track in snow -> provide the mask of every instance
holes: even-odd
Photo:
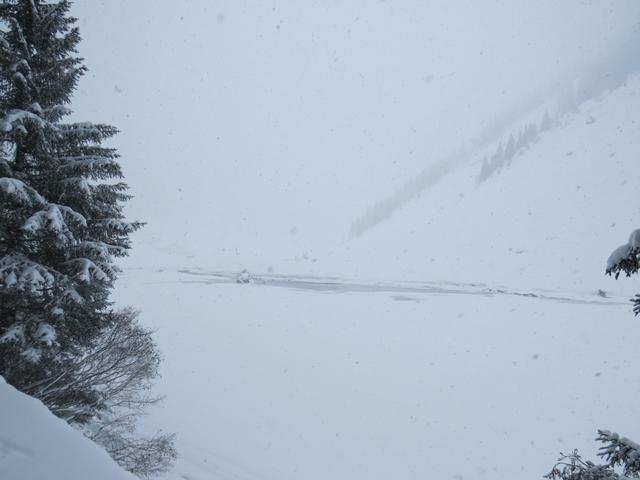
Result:
[[[494,287],[481,283],[431,282],[410,281],[398,282],[357,281],[336,277],[305,276],[267,273],[268,274],[249,274],[245,272],[238,272],[186,268],[176,270],[189,278],[178,280],[179,283],[220,284],[237,284],[241,286],[264,286],[284,288],[321,293],[394,293],[391,298],[398,301],[420,301],[420,297],[408,295],[475,295],[488,297],[501,296],[514,296],[572,304],[611,305],[628,305],[629,299],[625,297],[607,297],[605,292],[565,293],[537,290],[525,291],[503,287]]]

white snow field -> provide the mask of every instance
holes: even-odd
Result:
[[[100,448],[66,423],[49,412],[39,401],[19,392],[9,385],[0,377],[0,460],[0,480],[133,480],[137,478],[122,469]]]
[[[304,256],[292,251],[287,257],[255,260],[189,258],[178,250],[141,245],[126,262],[116,295],[119,304],[140,308],[142,321],[157,330],[156,337],[165,359],[157,388],[167,399],[145,419],[145,428],[176,431],[179,461],[166,478],[183,480],[226,479],[300,480],[538,478],[548,472],[558,454],[577,448],[589,458],[594,458],[596,428],[607,428],[636,439],[640,438],[640,412],[637,408],[640,320],[633,317],[628,299],[640,288],[639,280],[604,277],[607,256],[640,224],[637,186],[640,182],[640,80],[636,75],[619,88],[581,105],[497,175],[478,185],[476,181],[483,152],[474,152],[467,163],[392,216],[359,237]],[[244,267],[241,284],[235,279]]]

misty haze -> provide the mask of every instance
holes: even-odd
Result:
[[[333,1],[119,0],[0,0],[0,480],[164,479],[169,480],[349,480],[488,479],[623,480],[640,477],[639,365],[640,295],[640,3],[634,0]]]

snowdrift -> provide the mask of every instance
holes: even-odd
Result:
[[[137,478],[122,469],[104,451],[66,423],[49,412],[45,406],[37,400],[21,393],[9,385],[0,376],[0,455],[0,479],[5,480],[132,480]]]

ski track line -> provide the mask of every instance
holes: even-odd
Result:
[[[357,282],[335,277],[320,277],[277,274],[252,275],[244,281],[239,280],[238,272],[197,270],[185,268],[174,270],[178,273],[192,277],[191,279],[161,281],[148,283],[188,283],[213,285],[220,284],[236,284],[241,287],[264,286],[322,293],[377,293],[431,295],[471,295],[487,297],[509,296],[571,304],[582,305],[616,306],[629,305],[629,299],[618,297],[602,297],[602,300],[590,298],[596,295],[591,293],[579,294],[549,294],[539,290],[523,291],[501,287],[491,287],[481,283],[427,282]],[[393,294],[392,299],[399,301],[420,301],[419,298]]]

